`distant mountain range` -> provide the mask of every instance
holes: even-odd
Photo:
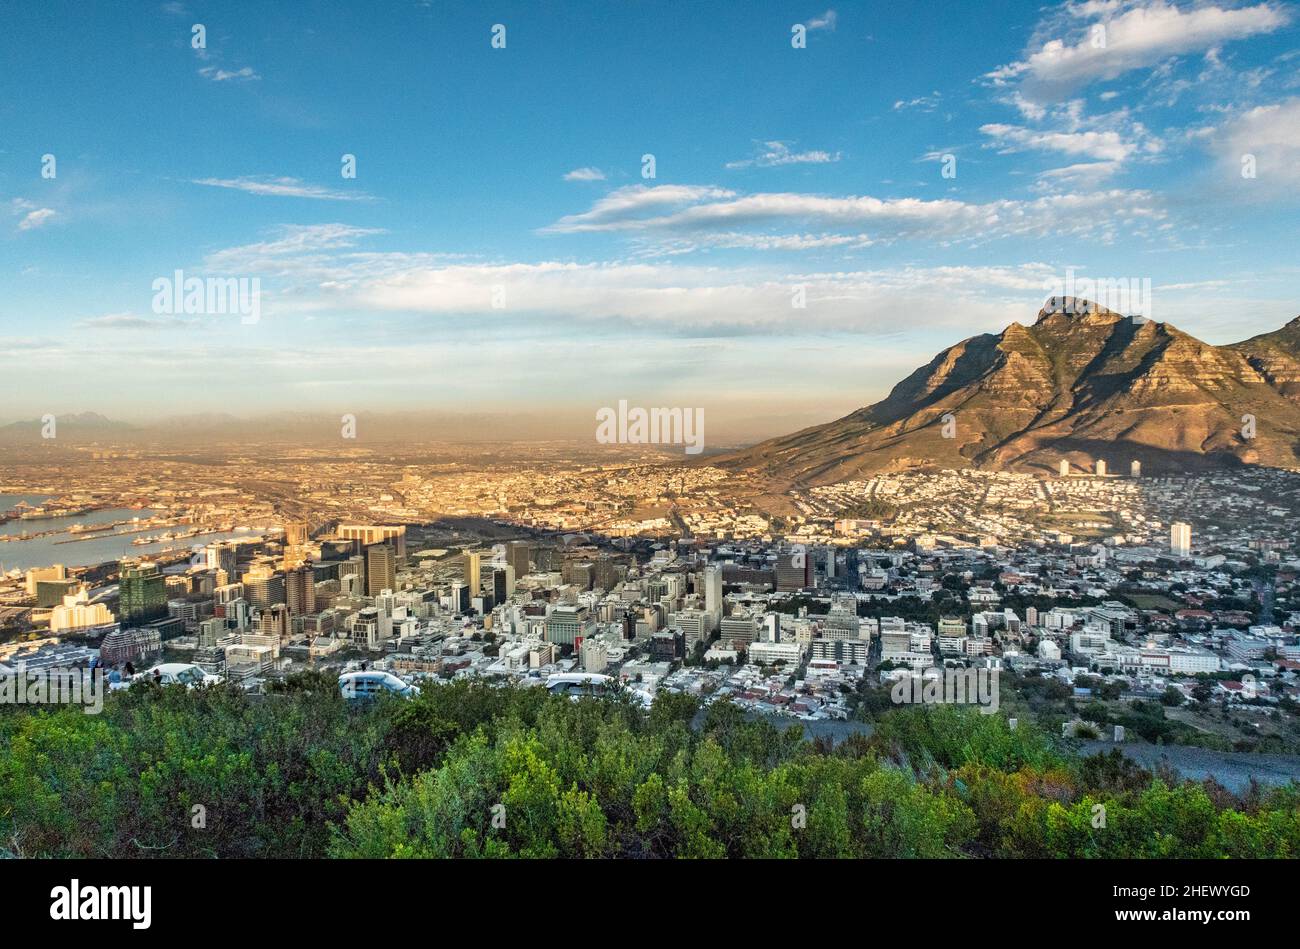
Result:
[[[1042,309],[1032,327],[1013,323],[1000,333],[974,336],[944,350],[893,388],[886,399],[831,422],[768,440],[744,450],[710,458],[707,463],[804,484],[828,484],[881,471],[936,467],[1055,472],[1064,458],[1078,474],[1103,458],[1111,473],[1128,473],[1131,460],[1141,461],[1144,475],[1250,464],[1300,468],[1300,317],[1274,332],[1222,347],[1207,344],[1165,323],[1129,317],[1073,298],[1058,298]],[[1254,417],[1254,437],[1248,434],[1247,414]]]

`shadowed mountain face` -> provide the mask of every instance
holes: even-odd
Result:
[[[899,383],[885,399],[838,420],[767,441],[740,452],[709,459],[710,464],[756,472],[803,484],[828,484],[875,472],[922,467],[973,467],[1049,473],[1065,458],[1077,474],[1103,458],[1112,473],[1128,473],[1130,461],[1141,461],[1144,475],[1248,464],[1300,467],[1300,317],[1278,331],[1228,346],[1211,346],[1164,323],[1125,317],[1096,305],[1059,297],[1041,311],[1032,327],[1014,323],[1000,333],[975,336],[947,349]],[[1246,415],[1254,416],[1254,438],[1244,434]]]

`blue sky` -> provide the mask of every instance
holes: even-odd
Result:
[[[955,340],[1032,319],[1050,284],[1066,275],[1152,280],[1152,315],[1216,343],[1273,329],[1300,313],[1300,12],[1293,3],[1094,0],[1058,5],[991,3],[694,3],[185,3],[2,4],[0,130],[0,360],[6,378],[3,419],[91,409],[132,420],[190,411],[526,408],[553,414],[559,427],[617,401],[706,407],[719,434],[745,438],[831,417],[879,398],[903,375]],[[189,276],[259,278],[261,318],[156,312],[152,282],[179,270]],[[356,178],[340,175],[343,154],[356,156]],[[505,25],[505,49],[492,48],[493,25]],[[44,155],[55,155],[56,177],[41,177]],[[205,49],[192,48],[194,24],[205,27]],[[1243,155],[1254,155],[1255,177],[1242,177]],[[642,176],[645,154],[655,156],[655,178]],[[806,308],[791,306],[795,286],[804,288]]]

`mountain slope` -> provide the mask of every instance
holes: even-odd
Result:
[[[899,383],[884,400],[835,421],[761,443],[746,450],[710,459],[711,464],[808,484],[832,483],[877,471],[932,466],[1055,472],[1061,459],[1069,459],[1077,472],[1104,458],[1112,472],[1127,472],[1130,460],[1141,460],[1146,474],[1246,464],[1300,466],[1300,318],[1278,331],[1230,346],[1211,346],[1167,324],[1127,318],[1099,306],[1083,306],[1068,298],[1042,310],[1032,327],[1014,323],[1000,333],[975,336],[947,349]],[[1255,416],[1256,437],[1243,436],[1243,415]],[[955,425],[954,438],[943,437],[948,414]]]

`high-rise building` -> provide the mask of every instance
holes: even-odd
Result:
[[[710,631],[717,631],[720,627],[723,611],[723,591],[722,570],[719,565],[710,565],[704,569],[703,581],[705,600],[705,610],[709,617]]]
[[[277,571],[273,562],[266,558],[250,565],[241,579],[245,591],[244,595],[251,605],[259,609],[267,609],[272,606],[286,604],[285,585],[285,576]]]
[[[366,591],[368,596],[376,596],[384,590],[394,590],[396,586],[396,568],[397,554],[394,547],[386,543],[370,545],[366,549]]]
[[[1191,547],[1191,525],[1184,522],[1174,522],[1171,526],[1171,550],[1174,555],[1180,557],[1186,557],[1190,555]]]
[[[1107,466],[1105,460],[1101,459],[1097,459],[1095,463],[1095,472],[1097,476],[1106,476],[1107,472]]]
[[[574,645],[576,641],[585,637],[589,624],[589,613],[585,607],[569,606],[557,606],[547,617],[545,623],[545,641],[561,645]]]
[[[25,576],[27,597],[33,597],[37,595],[37,584],[43,581],[54,581],[63,580],[67,578],[66,568],[62,565],[54,565],[49,567],[29,569]]]
[[[1138,460],[1132,460],[1130,467],[1130,476],[1133,478],[1141,478],[1141,462]]]
[[[477,596],[481,588],[481,554],[476,551],[466,551],[462,554],[463,574],[463,581],[469,589],[471,596]]]
[[[120,615],[124,624],[137,625],[167,616],[167,600],[166,581],[157,563],[145,562],[135,566],[123,566],[120,573]]]
[[[225,572],[225,578],[221,582],[225,584],[233,583],[237,578],[237,547],[233,544],[222,542],[207,544],[205,551],[207,569]]]
[[[1059,464],[1059,473],[1060,477],[1067,477],[1070,472],[1070,464],[1068,460],[1062,459]]]
[[[302,565],[286,571],[285,578],[286,602],[291,615],[300,616],[316,612],[314,571],[310,565]]]
[[[257,634],[267,636],[273,636],[284,642],[288,637],[290,630],[290,616],[288,608],[283,603],[264,610],[258,615],[257,628]]]
[[[47,579],[36,581],[36,602],[38,608],[51,608],[60,606],[68,595],[74,592],[81,585],[75,578],[66,578],[64,579]]]
[[[810,565],[806,551],[802,549],[779,553],[776,567],[776,591],[781,592],[797,592],[812,585]]]
[[[350,524],[346,525],[340,524],[336,531],[337,538],[358,541],[363,549],[373,545],[391,542],[397,560],[405,560],[405,537],[406,529],[405,525],[391,526],[374,526]]]
[[[514,575],[517,580],[522,578],[530,572],[530,546],[527,542],[517,541],[509,543],[507,550],[507,560],[514,570]]]

